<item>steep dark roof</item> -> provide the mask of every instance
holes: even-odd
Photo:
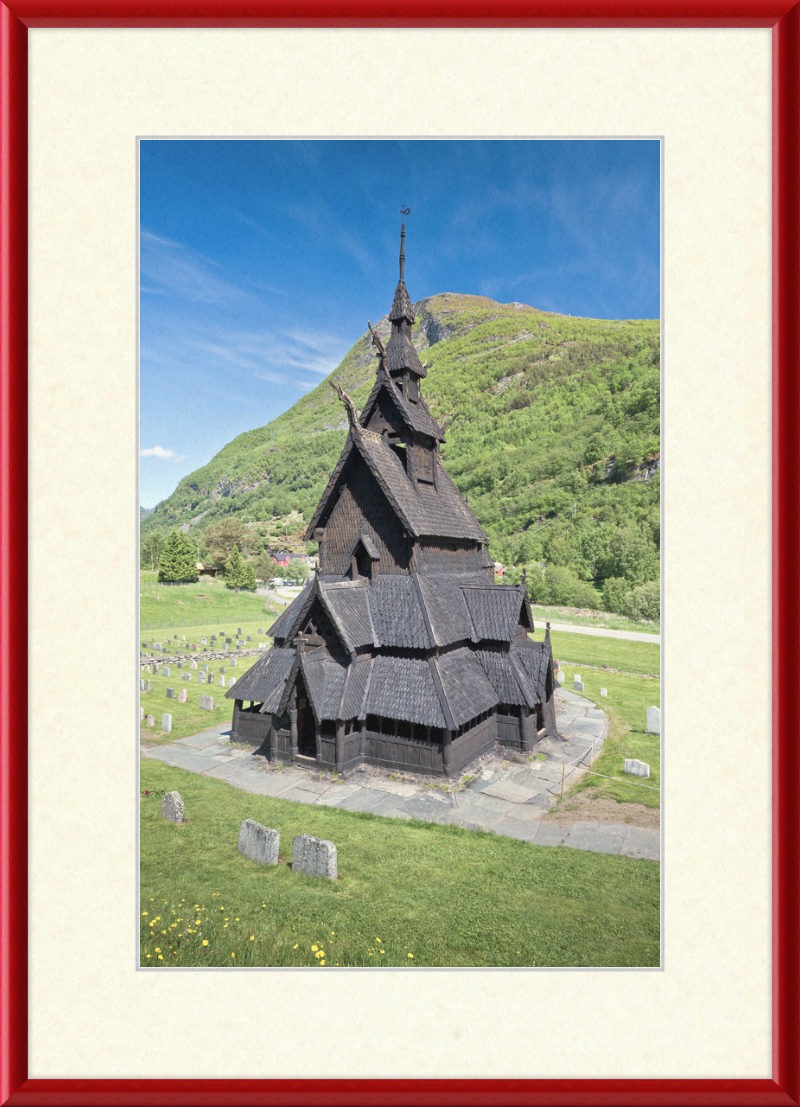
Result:
[[[408,476],[400,458],[382,439],[365,431],[356,441],[357,447],[401,520],[412,535],[469,539],[479,542],[488,542],[487,537],[439,462],[436,476],[438,489],[428,484],[421,484],[417,489]]]
[[[406,400],[397,383],[391,378],[383,365],[381,365],[371,392],[361,412],[359,419],[362,426],[366,425],[383,390],[388,395],[397,408],[406,425],[419,432],[441,441],[445,438],[444,433],[431,415],[422,397],[415,403]]]
[[[439,574],[418,574],[415,578],[428,619],[428,623],[436,646],[444,646],[458,641],[477,640],[459,579],[455,575],[443,573]]]
[[[247,700],[264,703],[264,712],[277,711],[286,683],[296,659],[296,650],[271,647],[249,670],[236,680],[235,685],[225,693],[226,698]]]
[[[311,578],[305,585],[297,597],[288,605],[271,626],[268,634],[273,638],[280,638],[284,639],[290,636],[296,623],[304,612],[308,610],[316,592],[315,585],[315,579]]]
[[[525,644],[521,645],[514,644],[509,652],[509,658],[520,666],[523,671],[530,679],[536,702],[545,700],[546,677],[551,653],[549,642],[539,643],[529,641]]]
[[[438,669],[443,689],[454,725],[458,727],[469,720],[494,707],[498,701],[496,693],[483,668],[472,651],[464,647],[438,657],[433,663]]]
[[[374,659],[364,710],[364,714],[373,714],[438,727],[447,726],[428,661],[380,655]]]
[[[408,369],[419,377],[425,377],[428,373],[420,361],[410,335],[405,325],[401,323],[399,327],[393,328],[387,348],[387,367],[391,373]]]
[[[396,288],[391,308],[388,317],[390,321],[394,323],[404,319],[412,325],[415,319],[409,295],[407,291],[402,275]]]
[[[368,598],[370,589],[367,582],[349,582],[341,584],[322,584],[321,589],[324,604],[343,636],[344,643],[349,650],[375,642],[375,633],[371,619]]]
[[[475,630],[477,640],[490,639],[507,642],[511,639],[519,621],[523,600],[522,590],[511,586],[499,586],[487,583],[483,586],[464,588],[464,595]]]
[[[336,719],[346,717],[339,714],[349,666],[345,662],[326,657],[316,658],[312,660],[301,655],[301,665],[305,682],[317,721],[324,719]]]
[[[410,576],[381,575],[377,577],[369,590],[369,608],[376,637],[376,646],[429,649],[434,645],[428,632],[417,591]]]
[[[511,660],[497,651],[477,650],[476,655],[496,693],[498,702],[502,703],[532,707],[539,702],[530,679],[519,664],[515,665]]]

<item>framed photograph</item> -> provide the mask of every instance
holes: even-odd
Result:
[[[785,6],[682,10],[645,4],[623,9],[563,4],[497,11],[454,3],[431,19],[419,8],[304,9],[64,4],[18,0],[2,7],[2,672],[2,1103],[463,1103],[798,1104],[797,807],[797,550],[798,166],[798,11]],[[397,971],[323,974],[141,971],[136,883],[136,709],[139,450],[137,372],[137,157],[141,139],[521,138],[644,138],[662,143],[663,350],[665,835],[661,969]],[[164,402],[181,419],[181,396]]]

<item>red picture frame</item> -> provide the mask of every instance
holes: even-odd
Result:
[[[597,1105],[800,1105],[800,1035],[798,1029],[800,918],[798,895],[800,784],[800,686],[798,536],[798,428],[800,398],[800,6],[776,0],[579,0],[443,0],[434,7],[419,0],[293,0],[14,0],[1,6],[2,66],[0,274],[2,345],[0,376],[0,790],[0,1104],[321,1105]],[[773,960],[773,1076],[771,1080],[701,1079],[315,1080],[34,1080],[27,1076],[27,918],[20,905],[27,903],[27,744],[11,740],[10,664],[25,668],[27,603],[27,27],[124,26],[260,27],[303,26],[361,26],[758,27],[773,29]]]

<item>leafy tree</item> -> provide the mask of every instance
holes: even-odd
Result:
[[[295,583],[300,583],[308,578],[310,570],[307,564],[301,560],[297,559],[289,560],[289,562],[285,569],[285,578],[291,580]]]
[[[164,544],[159,557],[158,568],[158,581],[190,583],[196,582],[198,578],[195,545],[188,536],[175,528],[169,535]]]
[[[140,568],[145,568],[155,569],[158,563],[159,554],[164,542],[163,532],[159,530],[154,530],[142,538],[140,549]]]
[[[248,555],[251,550],[254,538],[253,534],[238,518],[232,517],[220,521],[209,526],[203,534],[203,544],[208,558],[219,568],[224,568],[235,547],[244,556]]]

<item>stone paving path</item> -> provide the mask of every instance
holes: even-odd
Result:
[[[249,750],[231,749],[229,722],[164,746],[142,747],[142,755],[189,771],[223,780],[244,791],[301,803],[368,812],[385,817],[421,820],[492,832],[541,845],[560,846],[654,860],[660,860],[660,832],[627,825],[583,821],[558,824],[540,821],[561,792],[562,773],[566,771],[567,786],[575,781],[581,770],[572,763],[589,764],[592,746],[596,756],[605,737],[607,722],[603,712],[567,689],[556,692],[559,739],[546,738],[537,745],[533,760],[504,760],[502,752],[492,754],[475,771],[476,779],[458,793],[441,792],[428,784],[389,779],[387,774],[359,770],[343,781],[333,781],[330,775],[314,769],[288,765],[281,771]]]

